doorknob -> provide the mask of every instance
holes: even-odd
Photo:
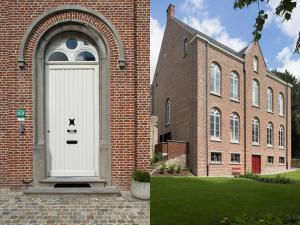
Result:
[[[47,130],[48,133],[50,133],[50,130]]]

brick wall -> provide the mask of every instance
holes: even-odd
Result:
[[[194,30],[182,24],[177,22],[175,18],[168,18],[159,58],[152,87],[153,109],[154,113],[159,119],[159,135],[172,131],[172,140],[185,140],[190,143],[189,153],[190,169],[199,176],[212,175],[210,176],[229,175],[238,167],[240,172],[252,171],[252,154],[261,155],[261,165],[263,173],[286,170],[287,165],[290,169],[291,150],[290,97],[291,88],[276,79],[268,74],[260,48],[258,44],[253,43],[247,48],[245,56],[233,56],[229,53],[209,43],[205,39],[197,38]],[[210,110],[215,107],[221,111],[221,140],[215,141],[210,139]],[[213,63],[219,64],[221,71],[221,96],[210,94],[210,65]],[[238,114],[240,123],[240,138],[239,143],[231,143],[230,118],[232,113]],[[237,73],[239,78],[239,101],[230,100],[230,75],[233,71]],[[255,77],[260,83],[260,108],[252,107],[252,81]],[[256,116],[260,121],[260,145],[255,147],[252,143],[252,120]],[[278,93],[284,93],[285,103],[289,107],[284,116],[278,116]],[[278,131],[281,124],[285,127],[287,148],[280,150],[278,140]],[[272,122],[274,134],[274,145],[271,149],[267,147],[267,122]],[[266,106],[266,91],[269,86],[273,91],[273,113],[268,113]],[[171,126],[165,126],[165,103],[168,96],[171,100]],[[222,152],[222,164],[214,164],[210,162],[211,152]],[[187,36],[189,41],[194,37],[193,41],[189,43],[189,49],[187,58],[182,57],[183,40]],[[240,161],[239,165],[231,163],[231,153],[240,154]],[[254,56],[258,57],[259,69],[258,73],[253,73],[253,62]],[[267,156],[274,156],[274,165],[266,164]],[[279,164],[279,157],[284,157],[288,159],[288,165]]]
[[[112,152],[112,181],[114,185],[127,189],[130,183],[131,174],[135,166],[147,169],[149,157],[149,9],[149,0],[104,0],[100,1],[78,0],[58,0],[54,1],[44,0],[37,1],[1,1],[1,24],[6,24],[1,27],[1,53],[0,96],[0,128],[7,128],[1,130],[0,136],[1,140],[0,147],[1,151],[0,156],[1,181],[0,185],[5,185],[19,187],[23,179],[32,177],[34,134],[34,97],[33,60],[35,45],[41,33],[57,22],[69,19],[82,21],[96,28],[104,37],[107,41],[110,53],[110,118],[111,124],[110,133]],[[118,50],[115,39],[107,26],[93,16],[80,12],[68,12],[56,14],[39,25],[30,39],[26,51],[27,64],[24,71],[17,68],[18,52],[24,32],[36,17],[48,10],[65,4],[80,5],[99,12],[112,22],[120,34],[124,47],[127,66],[125,70],[119,70],[117,65],[118,59]],[[19,124],[16,120],[16,110],[20,107],[24,107],[27,113],[26,118],[26,135],[19,135],[18,130]],[[10,56],[4,55],[3,51],[7,52]]]

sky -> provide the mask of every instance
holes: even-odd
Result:
[[[176,8],[175,17],[204,33],[237,51],[240,50],[251,42],[253,38],[252,33],[256,17],[258,13],[258,8],[257,4],[241,10],[235,10],[233,7],[234,0],[151,0],[150,37],[150,56],[151,64],[150,68],[151,76],[151,83],[154,74],[166,22],[166,10],[171,2]],[[282,22],[282,18],[277,17],[274,13],[277,5],[280,0],[271,0],[269,5],[261,5],[260,7],[265,9],[269,16],[264,28],[263,34],[260,43],[267,65],[270,70],[276,69],[281,71],[288,70],[300,79],[300,54],[293,54],[293,52],[300,28],[300,6],[295,9],[291,20]]]

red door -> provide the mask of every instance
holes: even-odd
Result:
[[[257,155],[252,155],[252,172],[255,174],[260,174],[261,172],[261,156]]]

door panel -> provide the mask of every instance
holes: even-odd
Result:
[[[98,169],[99,112],[98,106],[99,94],[97,70],[97,66],[87,65],[49,65],[47,68],[46,78],[47,120],[46,126],[47,132],[47,156],[48,174],[51,176],[98,176]]]
[[[257,155],[252,155],[252,172],[255,174],[260,174],[261,172],[261,156]]]

